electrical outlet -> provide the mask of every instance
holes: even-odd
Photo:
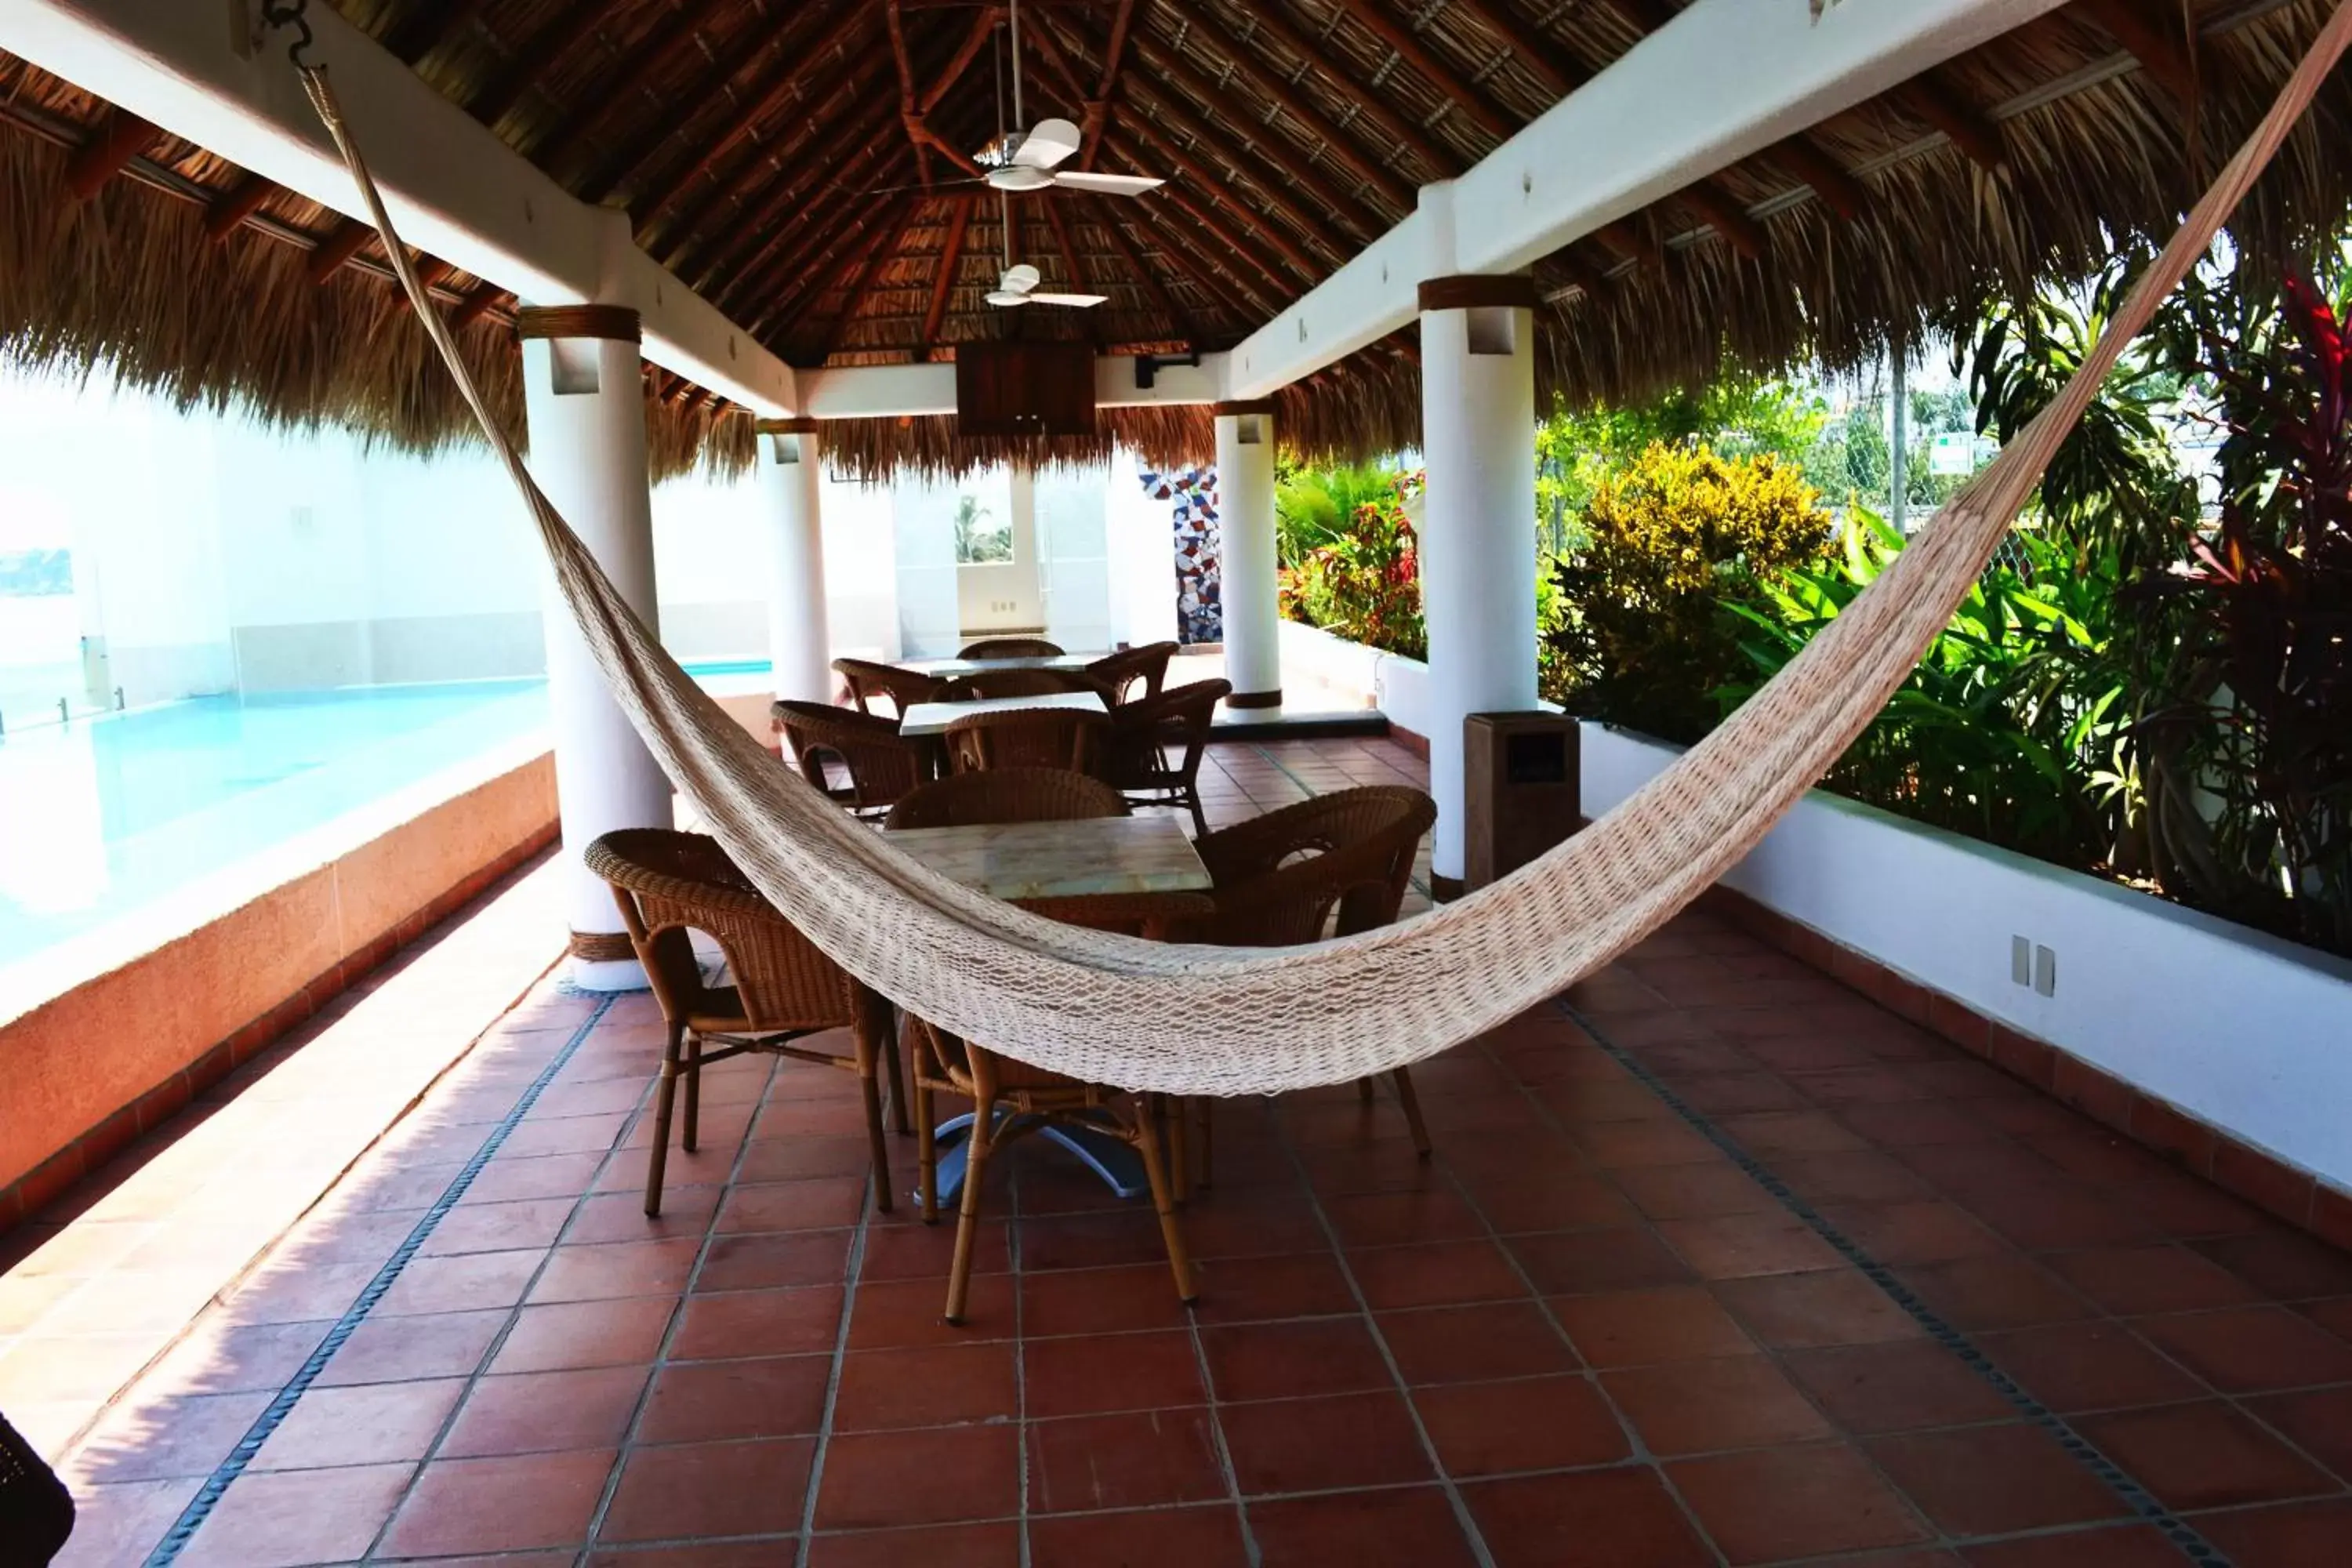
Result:
[[[2011,980],[2019,986],[2030,986],[2032,982],[2033,944],[2026,935],[2013,935],[2011,941]]]
[[[2053,950],[2046,946],[2037,945],[2034,950],[2033,988],[2037,994],[2044,997],[2053,997],[2056,986],[2056,959]]]

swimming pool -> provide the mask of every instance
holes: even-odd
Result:
[[[542,679],[348,689],[256,697],[205,697],[10,733],[0,743],[0,970],[17,964],[346,816],[491,754],[544,746],[548,701]],[[765,675],[764,663],[692,666],[711,688],[732,688]]]

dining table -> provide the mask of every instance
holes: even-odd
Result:
[[[1207,891],[1214,883],[1176,816],[1151,815],[886,830],[892,845],[950,879],[1000,899],[1019,900],[1108,894]],[[1120,1198],[1136,1198],[1149,1192],[1148,1173],[1131,1148],[1117,1138],[1066,1122],[1040,1127],[1037,1134],[1068,1151]],[[939,1149],[937,1187],[940,1202],[951,1202],[963,1178],[971,1114],[949,1119],[934,1131]],[[1009,1125],[1017,1114],[1000,1110],[1001,1125]]]
[[[970,658],[939,658],[905,661],[904,668],[944,679],[951,679],[996,671],[1023,670],[1082,671],[1107,656],[1100,653],[1066,653],[1059,655]]]
[[[976,714],[1024,710],[1066,710],[1108,715],[1108,709],[1099,693],[1090,690],[1050,693],[958,701],[911,703],[900,716],[898,734],[905,739],[921,739],[940,736],[958,720]]]

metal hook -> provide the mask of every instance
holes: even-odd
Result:
[[[309,0],[264,0],[261,12],[262,21],[271,28],[294,27],[298,36],[288,50],[289,60],[299,70],[308,71],[313,68],[304,57],[315,41],[313,30],[305,15]]]

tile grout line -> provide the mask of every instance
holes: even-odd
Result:
[[[1011,1342],[1015,1396],[1017,1515],[1016,1545],[1019,1568],[1030,1568],[1033,1560],[1030,1448],[1024,1324],[1024,1299],[1020,1220],[1023,1211],[1021,1194],[1022,1161],[1011,1161],[1007,1183],[1012,1222],[1006,1227],[1007,1264],[1011,1282],[1013,1330]]]
[[[601,995],[589,1015],[536,1077],[367,1284],[206,1480],[144,1561],[147,1568],[171,1568],[221,1500],[353,1332],[362,1324],[433,1233],[614,1004],[614,995]]]
[[[1412,1399],[1411,1389],[1360,1284],[1286,1125],[1276,1114],[1276,1135],[1356,1307],[1356,1316],[1367,1329],[1391,1377],[1392,1391],[1398,1395],[1412,1426],[1418,1442],[1478,1568],[1496,1568],[1496,1560],[1462,1493],[1461,1485],[1445,1466],[1418,1407]]]
[[[878,1210],[877,1196],[886,1180],[880,1172],[869,1172],[866,1195],[844,1264],[841,1308],[828,1368],[824,1396],[812,1451],[793,1560],[796,1568],[809,1568],[824,1464],[832,1437],[870,1227]],[[743,1149],[747,1153],[751,1142],[748,1127]],[[765,1109],[766,1098],[763,1093],[761,1109]]]
[[[2070,1422],[2032,1396],[1968,1338],[1935,1312],[1889,1269],[1832,1224],[1768,1167],[1630,1053],[1606,1036],[1594,1021],[1564,999],[1555,998],[1553,1007],[1587,1034],[1601,1050],[1661,1100],[1679,1119],[1707,1140],[1859,1271],[1939,1344],[1958,1357],[2021,1414],[2044,1431],[2113,1492],[2140,1520],[2156,1527],[2188,1560],[2214,1568],[2228,1568],[2229,1559],[2117,1464],[2075,1431]]]
[[[1248,1568],[1260,1568],[1264,1553],[1253,1529],[1220,1412],[1221,1407],[1202,1339],[1196,1303],[1183,1307],[1184,1325],[1202,1393],[1203,1409],[1220,1474],[1225,1488],[1227,1503],[1233,1509]],[[1207,1101],[1203,1108],[1204,1118],[1213,1114],[1215,1100]],[[1194,1259],[1196,1272],[1202,1263],[1215,1260]],[[1207,1285],[1202,1281],[1197,1288],[1205,1295]]]

